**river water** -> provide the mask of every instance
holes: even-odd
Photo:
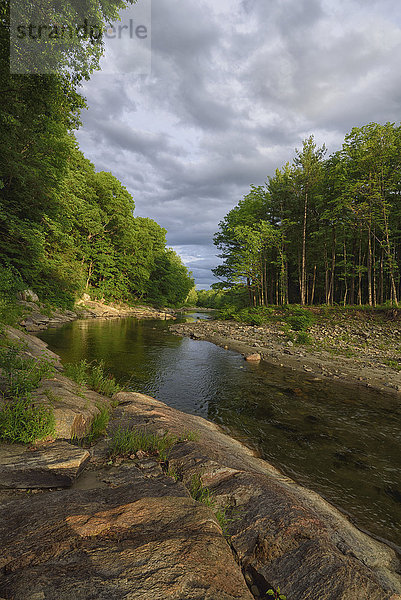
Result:
[[[44,331],[39,335],[65,362],[103,360],[108,368],[128,389],[147,394],[185,412],[199,415],[222,425],[225,430],[259,452],[261,456],[298,482],[315,490],[348,514],[356,525],[401,547],[401,404],[395,397],[367,390],[344,387],[338,382],[321,382],[305,375],[263,364],[253,365],[245,362],[239,354],[225,350],[210,343],[183,338],[171,334],[168,329],[170,322],[129,319],[75,321],[60,328]],[[208,318],[203,313],[194,313],[182,319]]]

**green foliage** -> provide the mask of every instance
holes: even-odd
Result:
[[[11,400],[7,400],[3,408],[0,412],[0,439],[7,443],[21,443],[28,444],[45,438],[54,434],[55,426],[54,414],[51,409],[33,402],[29,394],[25,397],[18,397]]]
[[[294,331],[304,331],[312,325],[314,321],[314,315],[310,312],[301,308],[294,308],[291,314],[287,317],[286,321]]]
[[[38,403],[32,399],[31,392],[36,389],[43,378],[51,376],[55,369],[48,361],[35,359],[23,356],[23,347],[10,344],[0,347],[0,370],[5,381],[6,389],[3,399],[4,403],[0,413],[0,439],[10,443],[30,443],[53,434],[55,425],[53,413],[51,409]]]
[[[213,284],[213,289],[209,290],[198,290],[198,295],[197,306],[202,307],[221,310],[232,307],[238,310],[247,306],[247,295],[241,287],[234,286],[228,290],[220,289],[219,284]]]
[[[80,385],[84,385],[93,390],[103,395],[110,397],[122,390],[122,386],[117,383],[114,376],[105,372],[105,367],[103,361],[89,363],[84,359],[77,363],[69,363],[65,365],[65,372],[66,376],[72,379]]]
[[[218,315],[218,319],[223,320],[230,320],[234,319],[238,312],[237,308],[233,306],[229,307],[227,307],[219,311]]]
[[[185,303],[188,307],[194,307],[197,305],[198,299],[198,293],[195,286],[189,291]]]
[[[41,299],[59,307],[71,308],[78,296],[89,289],[95,298],[131,302],[138,298],[169,305],[183,304],[194,283],[179,259],[166,245],[165,231],[149,219],[133,217],[134,202],[127,190],[109,173],[96,173],[93,165],[83,157],[71,132],[79,127],[81,110],[85,107],[85,101],[77,91],[77,85],[98,68],[103,46],[102,40],[91,43],[78,35],[67,47],[55,39],[48,41],[41,54],[41,62],[52,66],[53,75],[27,74],[23,76],[10,74],[9,62],[10,52],[10,2],[0,0],[0,182],[0,284],[0,319],[13,323],[18,318],[13,301],[17,278],[36,291]],[[13,10],[20,13],[21,24],[28,23],[33,16],[40,14],[42,19],[74,27],[86,18],[96,30],[103,31],[106,24],[118,16],[118,11],[134,0],[88,0],[82,3],[71,0],[53,6],[46,0],[30,3],[13,0]],[[22,48],[18,54],[20,67],[31,64],[31,56]],[[14,280],[3,273],[9,268],[17,275]]]
[[[297,344],[308,345],[312,344],[312,338],[310,334],[306,331],[299,331],[296,336],[295,340]]]
[[[257,307],[245,308],[238,310],[236,307],[232,306],[222,309],[218,314],[218,318],[221,320],[233,320],[250,325],[259,326],[266,324],[274,314],[274,309],[270,307],[263,307],[265,306]]]
[[[22,314],[22,309],[17,305],[16,298],[17,293],[25,288],[20,274],[10,265],[0,262],[0,323],[11,325],[16,325]]]
[[[41,380],[45,377],[50,377],[54,372],[54,367],[46,360],[38,360],[28,357],[23,356],[22,352],[23,348],[21,346],[10,344],[0,348],[0,368],[6,381],[7,389],[7,394],[13,397],[19,397],[29,393],[37,388]]]
[[[231,289],[233,285],[242,287],[248,296],[248,305],[283,305],[298,302],[303,306],[309,304],[356,304],[383,305],[386,301],[397,306],[401,277],[401,212],[399,206],[401,155],[401,125],[392,123],[381,124],[370,123],[360,128],[354,127],[345,139],[341,149],[325,160],[326,147],[318,148],[312,136],[303,141],[302,149],[296,150],[294,159],[270,177],[264,186],[254,187],[226,216],[220,224],[214,240],[223,261],[213,272],[222,280],[218,287]],[[300,320],[293,320],[294,329],[301,330],[307,327]]]
[[[252,325],[259,326],[263,325],[269,321],[274,312],[273,308],[267,307],[262,306],[260,307],[255,307],[243,309],[238,312],[234,317],[237,321]]]
[[[169,433],[160,436],[143,430],[133,429],[123,429],[119,428],[113,435],[109,448],[109,455],[111,458],[120,457],[128,457],[140,450],[146,453],[157,456],[162,462],[166,461],[173,446],[181,440],[179,438]]]
[[[79,446],[90,446],[100,438],[106,431],[110,420],[111,412],[111,407],[106,404],[98,405],[99,413],[96,414],[92,422],[90,430],[84,437],[78,440]]]
[[[269,589],[266,593],[266,595],[271,597],[275,599],[276,600],[286,600],[286,596],[280,593],[280,587],[278,587],[277,590]]]
[[[225,537],[228,537],[228,527],[230,522],[234,521],[234,518],[228,516],[229,506],[222,507],[218,507],[215,498],[210,490],[202,484],[200,475],[196,474],[192,476],[189,485],[189,491],[193,499],[212,509],[221,528]]]
[[[181,261],[180,257],[172,250],[166,250],[168,251],[156,258],[154,270],[150,275],[146,288],[147,298],[158,306],[180,306],[185,302],[188,295],[194,286],[194,281],[191,275]]]

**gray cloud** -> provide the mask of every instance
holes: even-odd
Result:
[[[89,109],[83,116],[84,126],[77,134],[81,147],[97,168],[113,172],[134,196],[137,215],[151,217],[168,230],[168,243],[177,249],[193,272],[199,285],[203,288],[214,281],[210,269],[219,263],[211,238],[223,216],[247,193],[251,184],[262,184],[275,170],[293,157],[295,147],[300,147],[304,138],[313,133],[320,144],[326,142],[330,152],[338,148],[344,136],[352,127],[372,121],[397,121],[401,112],[401,84],[398,64],[401,53],[401,6],[397,0],[218,0],[152,0],[152,74],[147,77],[95,74],[85,88]]]

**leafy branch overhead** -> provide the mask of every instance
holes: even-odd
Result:
[[[0,281],[20,282],[22,288],[32,287],[41,299],[59,306],[71,306],[75,299],[87,291],[96,298],[122,301],[145,300],[162,305],[182,304],[193,287],[193,279],[176,254],[166,246],[166,231],[150,219],[134,217],[134,201],[130,194],[112,174],[104,172],[97,173],[94,166],[80,152],[71,131],[80,126],[80,112],[86,105],[77,85],[98,68],[103,43],[92,44],[82,38],[77,38],[73,49],[64,54],[61,47],[48,46],[49,55],[58,62],[58,75],[15,75],[10,73],[9,62],[10,1],[0,0],[0,162]],[[38,13],[44,19],[51,13],[53,22],[73,27],[84,17],[100,29],[117,17],[119,9],[133,2],[118,0],[71,0],[63,3],[40,0],[37,4],[13,0],[13,11],[20,12],[24,22]],[[0,311],[6,317],[16,286],[11,283],[0,290]]]

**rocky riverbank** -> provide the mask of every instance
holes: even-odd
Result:
[[[236,351],[248,356],[257,354],[261,360],[274,365],[309,374],[313,377],[341,380],[342,383],[356,384],[388,393],[399,393],[401,388],[401,322],[398,317],[389,317],[378,322],[362,315],[354,318],[334,319],[326,319],[316,323],[309,328],[310,344],[306,345],[297,344],[288,339],[288,334],[284,329],[284,323],[277,322],[257,327],[232,321],[203,321],[174,325],[170,328],[176,334],[211,342],[224,348]]]
[[[57,327],[74,320],[79,319],[87,319],[102,318],[107,319],[129,317],[134,317],[140,319],[159,319],[164,320],[177,318],[172,312],[160,310],[147,306],[140,306],[130,307],[126,305],[112,304],[106,304],[86,298],[78,301],[74,311],[57,309],[50,311],[45,311],[43,306],[39,301],[25,300],[19,300],[18,303],[23,309],[24,315],[19,324],[29,333],[37,333],[50,327]]]
[[[152,398],[140,394],[120,392],[110,400],[74,383],[63,376],[58,361],[55,376],[42,382],[36,396],[38,402],[48,402],[53,407],[56,419],[56,439],[28,446],[0,444],[0,532],[2,543],[0,562],[0,597],[10,600],[70,600],[105,599],[246,600],[265,597],[267,589],[280,587],[289,600],[401,600],[401,559],[392,549],[360,532],[340,513],[317,494],[299,486],[206,420],[179,412]],[[151,433],[160,438],[168,433],[178,436],[169,454],[162,459],[155,452],[139,451],[121,458],[110,455],[110,446],[116,433],[126,429]],[[103,403],[116,405],[105,438],[90,448],[78,447],[72,440],[85,434]],[[42,356],[47,351],[44,342],[9,327],[8,336],[24,341],[30,356]],[[208,488],[209,505],[195,501],[190,493],[195,480]],[[223,529],[218,513],[225,515]]]

